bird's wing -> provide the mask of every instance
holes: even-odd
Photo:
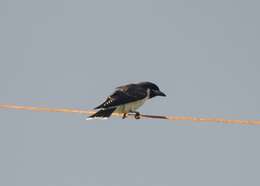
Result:
[[[146,90],[139,86],[133,85],[129,85],[131,86],[126,86],[118,87],[116,91],[106,99],[106,101],[94,109],[107,108],[109,108],[114,107],[125,104],[131,102],[137,101],[143,99],[147,96],[147,94]]]

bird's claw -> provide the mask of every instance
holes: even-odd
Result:
[[[141,117],[140,118],[140,114],[141,113],[137,112],[135,114],[135,119],[140,119]]]
[[[134,117],[136,118],[134,119],[140,119],[141,117],[140,116],[142,115],[138,112],[133,112],[135,113]],[[128,118],[127,117],[128,114],[126,113],[124,113],[122,117],[122,119]]]
[[[124,113],[122,119],[125,119],[127,117],[127,113]]]

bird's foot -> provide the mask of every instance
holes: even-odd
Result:
[[[142,115],[138,112],[134,112],[135,114],[135,119],[140,119],[141,118],[140,115]]]
[[[127,113],[124,113],[122,119],[125,119],[127,117]]]

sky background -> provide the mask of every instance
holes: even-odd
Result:
[[[225,0],[214,1],[198,0],[151,1],[135,0],[128,1],[120,0],[94,0],[90,1],[76,0],[72,1],[66,0],[0,0],[0,7],[0,68],[0,103],[5,103],[33,106],[91,109],[99,104],[118,86],[129,82],[150,81],[155,82],[169,97],[152,99],[140,109],[141,113],[201,117],[224,117],[232,119],[260,119],[259,56],[260,42],[259,1]],[[173,122],[156,120],[122,120],[116,117],[105,121],[85,121],[86,116],[64,113],[39,113],[27,111],[0,110],[0,185],[11,186],[129,186],[137,185],[148,186],[194,186],[259,186],[260,157],[259,140],[260,127],[255,126],[228,125],[216,123],[195,123],[180,121]]]

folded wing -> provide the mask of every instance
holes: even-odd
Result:
[[[139,86],[134,85],[136,84],[132,84],[128,86],[118,87],[116,91],[106,99],[106,101],[94,109],[110,108],[125,104],[143,99],[148,96],[146,90]]]

